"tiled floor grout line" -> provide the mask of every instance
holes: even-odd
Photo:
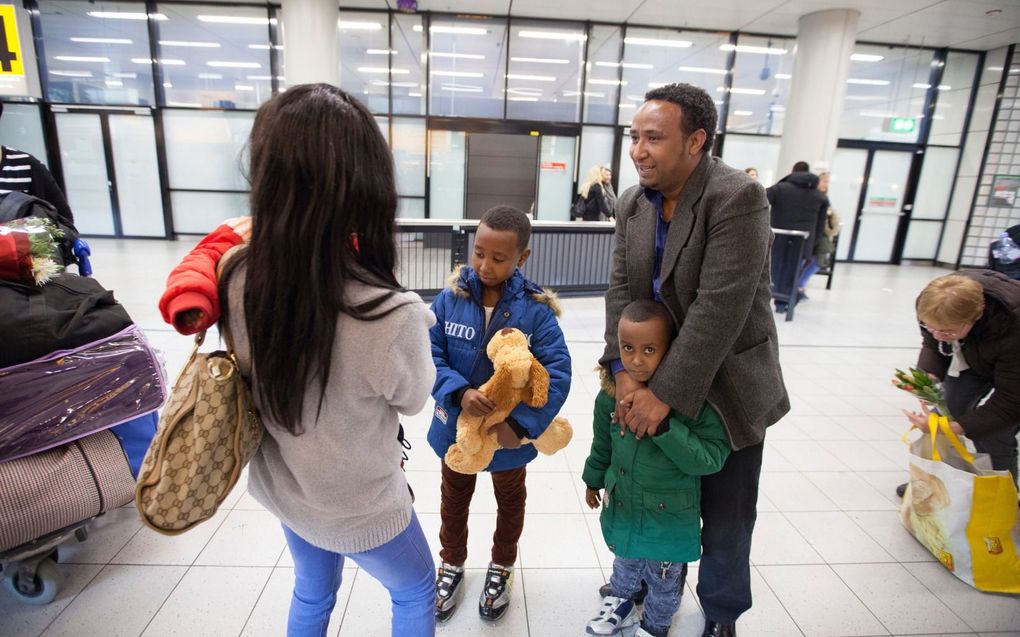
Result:
[[[353,575],[351,582],[350,591],[346,597],[341,615],[337,627],[335,634],[338,637],[342,628],[344,622],[347,618],[347,614],[351,600],[353,596],[354,589],[362,570],[359,566]]]
[[[275,566],[269,568],[270,570],[269,575],[263,585],[258,595],[238,633],[238,637],[239,637],[243,634],[262,598],[276,570]]]
[[[37,636],[42,636],[73,603],[96,578],[102,573],[106,566],[102,566],[82,587],[71,599],[60,612],[55,615],[53,619],[44,626],[37,634]]]
[[[752,565],[751,567],[757,574],[775,598],[777,602],[787,615],[801,634],[802,637],[806,637],[806,633],[800,626],[792,613],[786,607],[781,598],[766,578],[758,569],[758,565]]]

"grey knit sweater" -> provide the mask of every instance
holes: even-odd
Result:
[[[249,493],[307,542],[333,552],[354,553],[378,547],[401,533],[410,522],[411,501],[400,463],[402,449],[397,441],[399,414],[415,414],[424,407],[435,377],[428,332],[436,318],[416,294],[408,292],[392,296],[380,310],[403,303],[408,303],[377,321],[358,321],[346,315],[338,316],[329,382],[319,417],[315,418],[320,393],[317,384],[305,392],[303,434],[296,436],[264,416],[267,434],[249,466]],[[229,284],[230,327],[242,371],[251,379],[251,360],[243,314],[244,269],[240,268]],[[352,282],[346,291],[353,305],[378,296],[383,290]]]

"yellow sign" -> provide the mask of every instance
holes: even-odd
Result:
[[[16,18],[15,7],[11,5],[0,5],[0,75],[24,75]]]

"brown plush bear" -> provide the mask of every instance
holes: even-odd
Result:
[[[525,335],[515,328],[504,328],[491,339],[486,351],[494,366],[493,376],[478,389],[496,406],[487,416],[478,417],[462,412],[458,419],[456,441],[449,449],[445,457],[446,464],[459,473],[474,474],[488,466],[498,448],[497,435],[488,432],[492,426],[504,421],[520,402],[538,408],[546,405],[550,380],[548,372],[531,354]],[[568,421],[557,416],[537,440],[524,439],[522,443],[531,443],[542,453],[550,455],[566,446],[572,437],[572,429]]]

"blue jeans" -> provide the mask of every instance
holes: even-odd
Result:
[[[364,552],[347,554],[334,553],[309,544],[284,524],[284,532],[295,566],[295,585],[289,613],[287,637],[324,637],[341,583],[345,558],[350,557],[367,573],[381,582],[390,593],[392,604],[391,632],[396,637],[432,637],[435,633],[434,592],[434,565],[428,545],[416,515],[412,511],[412,518],[407,528],[393,539],[378,547]]]
[[[645,598],[641,621],[642,627],[656,637],[667,637],[673,618],[680,606],[682,591],[682,583],[687,571],[687,564],[682,562],[665,562],[645,559],[625,558],[617,556],[614,560],[610,586],[614,596],[631,599],[639,592],[642,580],[648,585],[648,592]]]
[[[798,283],[798,288],[801,289],[805,288],[813,275],[817,273],[821,269],[819,265],[816,257],[812,257],[805,262],[801,276],[801,277]]]

